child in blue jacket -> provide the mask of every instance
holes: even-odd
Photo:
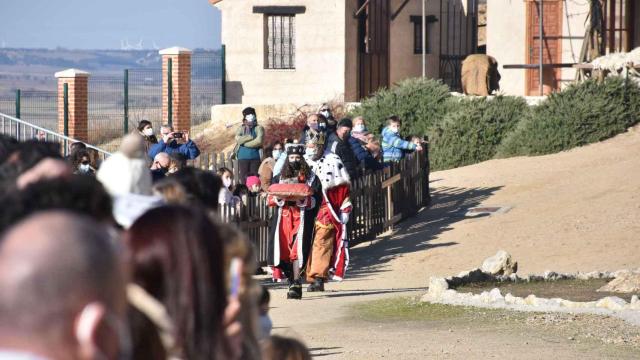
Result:
[[[386,164],[400,161],[404,156],[404,151],[409,150],[413,150],[422,151],[422,146],[405,140],[400,137],[399,132],[401,124],[401,120],[397,116],[393,115],[387,119],[387,126],[382,131],[382,139],[383,161]]]

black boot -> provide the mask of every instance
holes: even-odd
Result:
[[[313,283],[308,286],[307,291],[310,292],[323,292],[324,290],[324,282],[322,278],[315,278]]]
[[[299,280],[295,280],[297,281],[292,281],[289,286],[289,289],[287,293],[287,299],[298,299],[298,300],[302,298],[302,288],[301,284]]]

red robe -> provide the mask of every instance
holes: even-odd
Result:
[[[342,214],[350,214],[352,207],[349,196],[350,192],[350,186],[348,183],[336,186],[323,191],[324,195],[316,220],[324,225],[333,224],[336,231],[331,262],[331,267],[329,271],[330,277],[332,279],[341,281],[344,278],[349,261],[348,243],[346,240],[346,223],[342,222]]]

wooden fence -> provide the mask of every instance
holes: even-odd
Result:
[[[351,196],[353,210],[347,230],[350,246],[366,241],[375,239],[379,235],[393,228],[396,223],[414,215],[422,208],[430,204],[429,182],[429,168],[428,146],[424,152],[410,154],[399,163],[380,171],[363,175],[352,181]],[[246,206],[235,208],[225,205],[220,210],[220,216],[224,221],[236,223],[249,237],[255,246],[259,264],[266,264],[271,246],[269,239],[269,226],[271,217],[274,213],[274,209],[267,206],[265,196],[248,197]],[[193,162],[193,166],[214,171],[221,167],[232,169],[237,180],[237,162],[222,154],[203,154]]]

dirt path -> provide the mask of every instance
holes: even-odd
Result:
[[[314,354],[328,359],[391,358],[479,358],[504,355],[509,358],[518,353],[520,358],[544,358],[543,354],[560,358],[584,358],[584,352],[591,349],[578,346],[570,339],[551,340],[544,337],[544,328],[534,324],[510,329],[506,324],[489,322],[459,324],[453,331],[459,331],[457,336],[451,336],[447,327],[422,322],[368,321],[350,318],[354,304],[365,301],[401,296],[417,296],[423,293],[429,276],[453,274],[479,266],[482,260],[500,249],[510,252],[519,263],[519,273],[540,273],[546,270],[569,271],[615,270],[640,267],[640,133],[640,126],[609,141],[549,156],[495,160],[471,166],[432,174],[433,207],[402,224],[393,234],[356,247],[351,251],[352,265],[345,282],[327,285],[328,291],[321,295],[305,294],[303,301],[285,301],[283,289],[275,289],[272,295],[272,316],[277,333],[298,336],[314,349]],[[472,219],[463,217],[467,209],[479,205],[486,206],[499,205],[514,207],[504,214]],[[614,356],[596,351],[593,358]],[[457,338],[468,346],[454,346]],[[629,354],[617,353],[614,357],[625,358]],[[640,350],[629,358],[640,358]]]

